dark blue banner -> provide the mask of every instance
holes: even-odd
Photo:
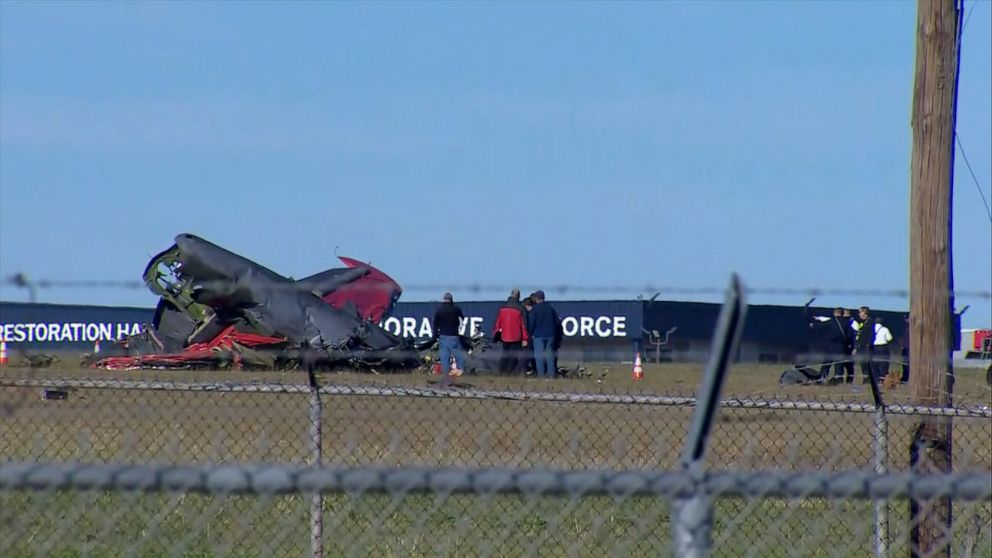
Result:
[[[104,343],[140,332],[143,325],[152,322],[154,309],[146,308],[0,302],[0,336],[10,345],[39,350],[89,350],[97,340]],[[562,319],[565,338],[562,350],[577,350],[576,358],[602,359],[629,358],[633,345],[641,339],[642,318],[641,303],[633,301],[568,301],[548,303],[555,307]],[[392,314],[381,325],[390,332],[405,337],[423,337],[432,335],[432,318],[438,304],[422,302],[398,302]],[[490,338],[498,309],[504,302],[459,302],[466,317],[463,327],[469,333],[482,332]]]
[[[586,341],[638,341],[642,334],[642,321],[641,303],[633,301],[563,301],[547,303],[556,309],[561,319],[566,341],[570,339]],[[394,334],[406,337],[422,337],[432,335],[432,320],[439,303],[415,302],[399,302],[392,316],[383,321],[383,327]],[[481,332],[490,338],[498,310],[504,302],[465,302],[457,304],[466,316],[462,334]]]
[[[154,310],[147,308],[49,304],[6,302],[0,302],[0,338],[11,345],[35,349],[62,350],[92,348],[95,342],[110,342],[125,336],[140,333],[142,325],[152,321]]]
[[[642,349],[649,360],[700,361],[706,359],[720,306],[712,303],[672,301],[551,301],[563,320],[564,338],[562,354],[566,360],[607,361],[631,360],[634,350]],[[95,341],[106,342],[139,332],[142,325],[152,321],[154,309],[142,308],[0,302],[0,333],[9,346],[43,350],[91,350]],[[799,354],[817,349],[809,325],[814,316],[829,316],[833,309],[754,305],[749,308],[738,361],[789,362]],[[381,324],[389,331],[404,337],[424,337],[432,335],[432,317],[439,303],[419,302],[398,302],[391,316]],[[463,327],[468,333],[482,332],[490,338],[500,302],[458,302],[466,317]],[[884,318],[899,347],[903,345],[906,313],[876,310],[873,315]],[[671,338],[663,346],[653,342],[674,328]],[[646,338],[642,327],[657,334]]]

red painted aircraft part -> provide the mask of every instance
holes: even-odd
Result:
[[[237,331],[234,326],[229,326],[209,342],[193,344],[187,347],[181,353],[118,357],[109,357],[94,363],[92,367],[116,370],[126,370],[147,367],[175,367],[198,362],[215,362],[218,354],[224,352],[230,352],[237,368],[240,363],[240,355],[237,351],[237,346],[253,348],[259,346],[284,343],[285,339]]]
[[[383,316],[392,309],[393,304],[402,292],[400,285],[390,277],[380,270],[370,265],[351,258],[338,257],[349,268],[369,268],[370,273],[353,282],[343,286],[334,292],[324,296],[323,300],[335,308],[342,308],[349,303],[353,304],[363,318],[378,323],[382,320]]]

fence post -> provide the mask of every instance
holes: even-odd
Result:
[[[307,369],[310,391],[309,416],[310,464],[314,468],[322,466],[322,403],[314,370],[312,365]],[[323,558],[323,494],[316,491],[311,497],[310,518],[310,545],[312,558]]]
[[[884,406],[877,406],[874,418],[874,469],[876,474],[884,474],[887,468],[888,450],[887,421]],[[886,499],[879,499],[874,501],[875,539],[875,557],[884,558],[888,553],[888,504]]]
[[[711,347],[710,357],[698,390],[695,409],[680,464],[683,470],[689,473],[694,484],[691,496],[674,499],[672,503],[672,522],[674,555],[681,558],[706,558],[711,554],[711,530],[713,519],[713,504],[711,496],[705,492],[702,486],[705,474],[705,452],[715,416],[719,406],[725,375],[730,363],[735,357],[743,328],[746,305],[739,278],[733,274],[717,323]]]

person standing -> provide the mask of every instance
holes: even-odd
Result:
[[[850,327],[850,320],[846,320],[843,315],[844,309],[839,307],[834,309],[832,319],[823,323],[821,327],[825,328],[824,335],[824,347],[826,352],[824,364],[821,368],[820,375],[822,381],[826,381],[829,375],[830,363],[833,362],[833,376],[831,383],[843,383],[851,350],[852,331]],[[848,383],[853,382],[854,375],[852,367],[847,378]]]
[[[858,320],[852,323],[852,327],[857,331],[853,352],[855,361],[859,362],[862,373],[862,383],[868,383],[873,373],[872,366],[872,352],[875,340],[875,330],[873,322],[870,319],[870,309],[866,306],[862,306],[859,310]]]
[[[532,296],[535,304],[528,317],[528,323],[527,327],[533,344],[536,367],[536,374],[538,378],[544,377],[547,381],[553,379],[556,373],[554,366],[554,355],[553,348],[557,324],[559,320],[556,310],[545,301],[544,291],[538,290]]]
[[[459,332],[460,323],[464,316],[460,308],[453,303],[453,296],[449,291],[443,294],[443,301],[434,314],[433,324],[434,332],[438,339],[439,347],[439,356],[443,375],[447,376],[451,370],[451,359],[453,355],[459,372],[465,371],[465,360]]]
[[[502,345],[502,352],[498,367],[500,374],[513,374],[519,370],[520,362],[523,358],[522,349],[528,346],[528,334],[526,323],[525,311],[520,299],[520,293],[518,289],[513,289],[505,304],[499,309],[493,331],[493,338],[498,339]]]
[[[847,383],[853,383],[855,375],[854,356],[854,345],[857,328],[853,326],[857,323],[853,317],[854,311],[844,308],[842,318],[848,330],[848,344],[846,350],[847,357],[843,365]]]
[[[521,374],[526,375],[536,374],[536,364],[533,350],[528,351],[524,350],[521,354],[522,356],[519,365]],[[529,316],[534,306],[533,294],[523,299],[524,315],[524,323],[528,324]],[[533,343],[532,335],[529,342]],[[530,337],[530,332],[528,332]]]
[[[882,317],[876,317],[873,324],[874,330],[874,342],[872,350],[872,366],[876,379],[880,380],[889,374],[890,359],[890,343],[894,340],[890,330],[885,326]]]

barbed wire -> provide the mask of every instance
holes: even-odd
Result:
[[[650,495],[682,499],[702,493],[723,496],[808,498],[860,498],[881,499],[912,498],[923,499],[948,498],[964,501],[992,501],[992,477],[979,473],[937,475],[883,474],[851,471],[838,473],[714,472],[699,476],[690,472],[512,470],[508,469],[435,469],[408,467],[385,469],[320,467],[314,468],[280,465],[213,465],[191,466],[0,462],[0,488],[10,490],[117,490],[121,491],[244,494],[326,493],[330,492],[408,494],[414,493],[449,494],[521,494],[529,496],[566,496],[575,497],[605,495],[616,497]]]
[[[520,286],[522,292],[542,290],[560,295],[577,294],[618,294],[658,296],[663,295],[724,295],[727,287],[690,287],[647,283],[640,285],[633,284],[623,285],[586,285],[559,283],[546,286],[524,284]],[[800,296],[836,296],[910,298],[910,291],[905,289],[854,288],[759,286],[744,286],[745,293],[753,295]],[[22,277],[12,276],[2,279],[2,285],[20,288],[55,289],[86,289],[141,290],[147,289],[146,283],[136,280],[92,279],[36,279],[28,281]],[[441,293],[446,291],[477,294],[484,293],[506,293],[513,287],[507,284],[483,283],[416,283],[402,285],[403,292],[420,292]],[[949,292],[959,299],[992,300],[992,290],[968,289]],[[266,288],[299,289],[292,282],[284,286],[272,285]]]
[[[340,385],[321,385],[319,394],[337,396],[409,397],[444,399],[538,401],[545,402],[690,407],[696,404],[696,397],[641,394],[618,394],[544,391],[424,388],[420,387]],[[162,381],[63,379],[20,379],[0,378],[0,387],[52,389],[91,389],[226,393],[311,394],[311,388],[304,384],[248,382],[172,382]],[[725,408],[804,411],[875,413],[878,409],[871,403],[792,400],[769,398],[724,398],[719,405]],[[937,407],[918,405],[894,404],[885,406],[885,412],[890,415],[945,416],[968,418],[992,418],[992,408],[987,406]]]

